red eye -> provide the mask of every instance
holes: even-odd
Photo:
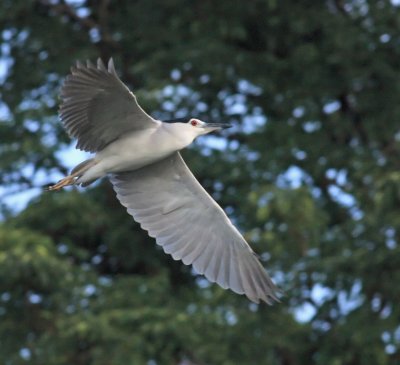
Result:
[[[198,124],[199,123],[195,120],[191,120],[191,122],[190,122],[192,126],[197,126]]]

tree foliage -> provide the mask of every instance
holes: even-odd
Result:
[[[400,363],[400,268],[399,226],[400,179],[399,166],[400,138],[399,2],[392,0],[337,0],[284,2],[275,0],[229,1],[137,0],[3,0],[0,5],[1,52],[0,65],[0,177],[3,219],[0,226],[0,362],[8,365],[23,364],[173,364],[392,365]],[[272,307],[252,304],[246,299],[211,284],[164,254],[119,205],[107,180],[89,189],[37,194],[23,210],[12,209],[6,197],[19,191],[38,191],[38,187],[67,171],[67,163],[59,153],[71,144],[57,117],[57,96],[62,81],[74,61],[101,58],[105,60],[112,56],[123,80],[135,91],[142,106],[160,119],[191,115],[208,120],[230,122],[235,126],[224,134],[200,140],[183,154],[201,183],[215,196],[252,244],[278,285],[286,292],[281,303]]]

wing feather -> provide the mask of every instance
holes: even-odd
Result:
[[[162,247],[163,247],[164,252],[171,255],[176,252],[176,251],[182,247],[182,245],[190,244],[192,243],[187,237],[183,236],[183,237],[178,238],[165,243]]]
[[[207,260],[206,259],[206,264],[203,271],[204,275],[212,282],[216,281],[215,269],[219,260],[219,256],[221,252],[221,249],[223,246],[219,240],[219,237],[215,237],[215,240],[216,244],[214,245],[208,245],[210,254]]]
[[[263,294],[255,283],[253,277],[253,276],[249,270],[248,264],[247,260],[238,260],[238,264],[240,273],[244,287],[248,287],[251,288],[251,292],[256,294],[255,295],[255,296],[250,299],[254,301],[258,303],[258,298],[263,296]]]
[[[230,255],[230,250],[225,248],[222,252],[221,261],[219,270],[216,281],[221,287],[225,289],[229,288],[228,279],[229,275]]]
[[[208,266],[215,251],[215,247],[211,244],[205,245],[200,241],[197,242],[197,247],[199,247],[202,249],[199,249],[195,259],[193,261],[193,266],[196,270],[199,273],[204,275],[207,270]]]
[[[112,59],[109,60],[108,70],[99,58],[96,66],[89,61],[85,65],[78,61],[75,67],[71,67],[71,74],[67,76],[60,93],[61,101],[59,115],[69,135],[78,140],[77,148],[91,152],[99,151],[125,133],[135,130],[153,128],[157,125],[157,121],[152,118],[139,106],[135,97],[117,76]]]
[[[230,267],[235,269],[230,269],[229,274],[229,285],[232,290],[239,294],[243,294],[244,292],[242,282],[239,273],[239,268],[237,262],[238,260],[237,255],[237,251],[233,249],[232,244],[230,247],[231,254],[230,255]]]
[[[229,220],[224,212],[201,186],[192,174],[178,152],[163,160],[135,171],[120,173],[112,176],[111,181],[121,203],[141,226],[148,231],[150,236],[155,237],[158,244],[176,260],[182,260],[184,264],[191,264],[196,271],[206,276],[211,282],[215,282],[224,288],[229,288],[240,294],[244,294],[251,300],[257,303],[262,300],[268,303],[278,299],[276,295],[279,291],[273,283],[250,247],[242,236]]]
[[[220,241],[220,238],[218,237],[215,245],[214,254],[211,259],[208,267],[206,271],[205,272],[205,276],[212,282],[216,282],[217,280],[218,274],[221,264],[223,256],[224,251],[223,249],[223,245]]]

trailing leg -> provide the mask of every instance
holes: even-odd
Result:
[[[77,165],[71,172],[71,174],[65,177],[55,184],[46,188],[47,191],[56,191],[61,189],[66,186],[75,185],[76,181],[90,168],[95,165],[96,165],[96,162],[92,159],[88,159]]]

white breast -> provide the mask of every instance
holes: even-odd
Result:
[[[97,154],[95,159],[99,161],[98,168],[102,170],[104,174],[135,170],[139,168],[157,161],[185,147],[192,142],[193,138],[190,141],[185,138],[177,138],[176,134],[172,133],[168,125],[166,128],[161,125],[154,128],[133,132],[120,139],[117,140],[109,145]]]

